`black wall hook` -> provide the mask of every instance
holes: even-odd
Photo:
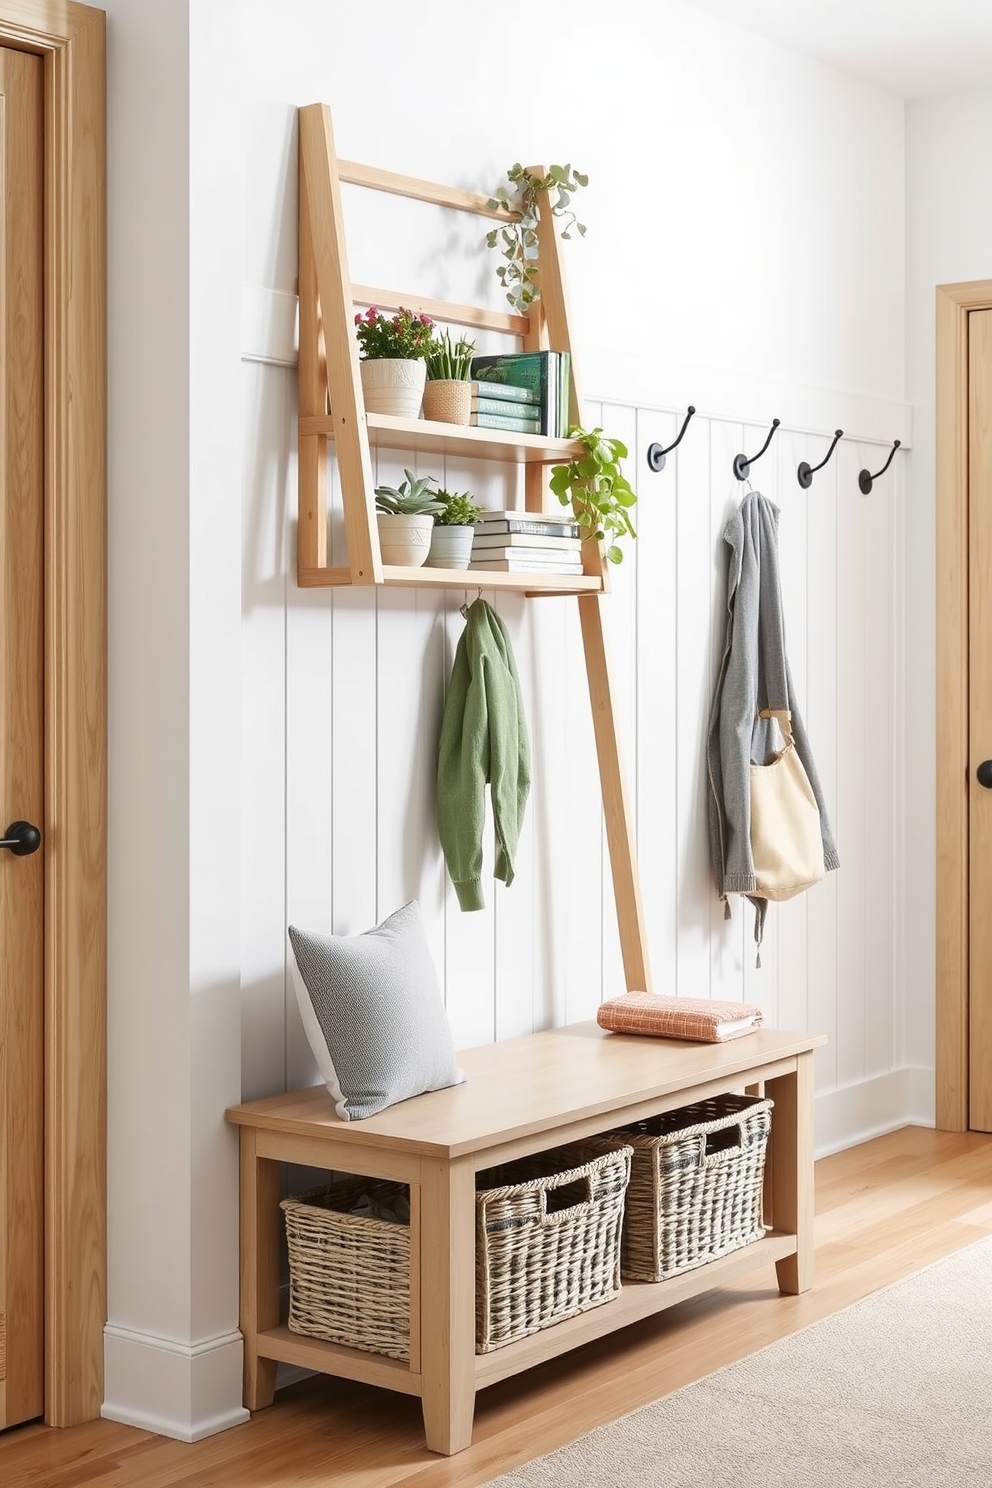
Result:
[[[797,478],[801,487],[805,489],[810,488],[813,474],[823,468],[829,461],[838,442],[843,434],[843,430],[837,428],[832,442],[824,459],[817,466],[811,467],[805,460],[798,465]]]
[[[740,482],[749,478],[750,465],[759,459],[766,452],[776,429],[780,426],[780,421],[777,417],[773,421],[767,437],[760,450],[754,455],[749,457],[742,453],[735,456],[733,462],[733,473]]]
[[[859,474],[858,481],[861,492],[866,495],[870,493],[872,489],[873,481],[878,478],[887,471],[896,451],[901,446],[901,441],[896,438],[885,464],[874,475],[866,469],[862,469]]]
[[[664,468],[667,454],[673,451],[681,441],[685,433],[689,423],[696,410],[694,406],[688,405],[686,416],[676,439],[672,444],[664,448],[657,443],[652,443],[649,447],[647,453],[647,462],[652,471],[659,472]]]

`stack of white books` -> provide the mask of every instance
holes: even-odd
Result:
[[[484,511],[476,521],[470,569],[488,571],[582,573],[580,526],[575,520],[546,513],[534,513],[518,510]]]

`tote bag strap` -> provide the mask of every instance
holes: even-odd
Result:
[[[777,720],[779,727],[788,748],[794,746],[794,740],[791,722],[791,709],[776,709],[768,708],[759,711],[759,718],[773,718]]]

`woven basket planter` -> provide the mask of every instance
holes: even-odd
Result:
[[[467,425],[471,422],[471,382],[463,380],[427,379],[423,395],[423,416],[428,420]]]
[[[380,1199],[395,1196],[399,1186],[359,1177],[283,1200],[290,1267],[290,1304],[288,1324],[291,1331],[406,1361],[410,1356],[410,1226],[348,1213],[363,1193]]]
[[[618,1144],[607,1151],[592,1153],[583,1144],[556,1149],[477,1175],[476,1353],[487,1353],[613,1299],[621,1290],[620,1243],[625,1194],[629,1180],[631,1147]]]
[[[621,1269],[624,1279],[658,1282],[707,1263],[761,1238],[765,1232],[762,1222],[763,1176],[773,1101],[756,1097],[724,1095],[656,1116],[632,1128],[624,1128],[595,1142],[628,1144],[633,1151],[621,1246]]]

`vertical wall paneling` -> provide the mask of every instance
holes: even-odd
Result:
[[[243,679],[244,739],[244,1074],[246,1095],[314,1081],[317,1075],[284,974],[286,920],[347,934],[363,932],[410,897],[418,897],[457,1045],[465,1047],[594,1016],[598,1003],[624,985],[580,631],[574,601],[481,591],[507,624],[518,666],[531,743],[533,782],[511,888],[493,880],[494,835],[490,808],[483,843],[484,911],[464,914],[448,879],[436,833],[436,750],[447,682],[464,621],[459,608],[481,592],[471,581],[458,590],[298,590],[294,583],[292,370],[252,365],[244,376],[251,441],[246,462]],[[586,416],[629,444],[638,538],[612,576],[607,633],[656,990],[758,1001],[770,1022],[829,1034],[815,1071],[820,1094],[888,1073],[898,1062],[897,718],[901,702],[899,619],[900,468],[895,466],[867,498],[858,491],[857,470],[878,465],[878,447],[842,442],[805,492],[795,478],[800,459],[817,464],[830,442],[823,431],[781,428],[751,478],[780,508],[779,545],[789,659],[841,856],[842,869],[793,902],[770,906],[761,969],[754,967],[753,909],[738,897],[726,921],[709,864],[705,742],[711,701],[726,634],[726,523],[746,489],[731,473],[734,454],[759,448],[768,426],[697,415],[662,473],[648,470],[646,447],[674,438],[682,413],[595,402]],[[518,481],[483,464],[451,461],[432,470],[448,489],[469,490],[489,508],[515,504]],[[345,560],[334,459],[329,470],[330,547],[336,564]],[[395,484],[414,457],[380,452],[376,481]]]
[[[722,523],[711,521],[712,433],[709,421],[698,414],[677,453],[674,525],[675,567],[675,627],[670,634],[660,629],[654,638],[654,663],[670,678],[676,767],[676,834],[674,840],[674,910],[677,928],[677,957],[675,989],[680,995],[707,996],[710,990],[711,926],[717,923],[720,942],[735,929],[723,920],[710,863],[707,826],[709,793],[705,746],[714,682],[726,630],[725,583],[721,557],[716,557],[713,530],[722,531]],[[724,508],[729,510],[728,466],[718,476]],[[651,554],[643,559],[644,572],[650,572]]]
[[[664,470],[654,473],[646,462],[649,444],[670,445],[678,433],[675,415],[641,409],[628,477],[639,495],[634,517],[638,536],[637,551],[651,554],[651,568],[638,572],[633,660],[637,687],[636,750],[628,764],[637,808],[635,821],[640,885],[655,991],[669,994],[676,989],[678,944],[678,803],[679,795],[676,698],[678,489],[681,450],[668,458]]]
[[[895,944],[894,827],[896,813],[895,736],[895,710],[898,704],[895,656],[896,586],[895,570],[905,461],[898,457],[864,500],[866,571],[865,693],[862,738],[864,778],[872,783],[865,804],[865,1073],[872,1077],[896,1066],[896,982],[893,973]]]
[[[806,721],[808,688],[807,636],[808,632],[807,590],[808,517],[809,503],[819,497],[815,484],[806,491],[799,485],[796,472],[811,446],[818,451],[821,440],[808,441],[806,435],[782,428],[776,436],[777,481],[775,499],[780,509],[779,555],[787,654],[800,714]],[[767,1013],[780,1028],[806,1027],[807,923],[810,894],[804,894],[771,908],[776,921],[777,965],[774,1006]],[[816,453],[810,464],[823,457]]]
[[[709,540],[707,545],[709,578],[710,610],[703,636],[708,654],[707,716],[726,640],[728,549],[723,537],[727,522],[747,488],[733,474],[734,455],[758,449],[766,431],[752,426],[715,422],[710,427]],[[749,902],[735,895],[730,901],[732,919],[725,919],[723,904],[710,892],[710,938],[709,947],[711,995],[717,998],[741,997],[744,987],[745,963],[754,964],[756,957],[753,937],[754,911]],[[755,466],[755,485],[761,479]]]
[[[866,634],[873,614],[869,601],[869,568],[865,547],[868,529],[868,500],[858,489],[858,471],[873,452],[842,441],[836,453],[838,468],[837,503],[838,522],[836,616],[838,683],[838,761],[836,830],[841,840],[842,871],[838,883],[838,960],[836,989],[837,1019],[836,1040],[839,1084],[849,1084],[862,1079],[865,1067],[866,990],[865,977],[865,935],[870,922],[866,914],[866,840],[864,827],[869,796],[864,766],[874,753],[866,750]]]
[[[295,402],[292,373],[256,364],[244,368],[245,427],[255,434],[255,458],[249,463],[243,493],[242,589],[242,670],[241,709],[243,822],[240,860],[242,915],[241,991],[246,1035],[242,1041],[242,1088],[248,1098],[267,1093],[285,1077],[285,978],[284,974],[286,835],[285,791],[287,782],[285,664],[288,631],[293,613],[289,601],[286,503],[295,474],[289,446]]]
[[[536,850],[535,821],[540,812],[543,780],[531,760],[532,783],[514,863],[514,882],[508,887],[490,878],[494,846],[487,843],[487,876],[495,906],[495,994],[494,1023],[497,1040],[532,1031],[536,1025],[533,943],[541,931],[535,908],[537,886],[535,880]],[[496,607],[507,627],[518,672],[529,740],[533,751],[534,721],[543,708],[539,677],[535,672],[530,638],[533,625],[539,622],[541,605],[530,604],[518,594],[500,595]]]
[[[632,820],[637,825],[637,733],[636,622],[640,551],[635,540],[621,543],[625,556],[620,565],[611,565],[611,595],[605,609],[606,643],[615,700],[615,716],[621,755],[629,795]],[[604,825],[603,840],[603,997],[618,995],[627,989],[619,938],[610,856]],[[610,436],[619,439],[630,451],[624,466],[629,481],[637,491],[641,472],[631,467],[636,448],[637,422],[636,409],[612,404],[587,405],[588,416]],[[632,512],[636,531],[638,514],[636,504]]]
[[[843,441],[823,470],[818,472],[806,497],[807,552],[806,556],[807,670],[804,715],[832,829],[837,840],[841,869],[830,873],[807,896],[806,1026],[828,1033],[828,1043],[819,1053],[814,1072],[819,1089],[835,1088],[837,1078],[836,1024],[838,935],[838,881],[846,869],[846,845],[838,826],[838,722],[839,704],[837,680],[838,633],[834,622],[838,591],[838,489]],[[810,438],[807,457],[811,466],[823,458],[826,442]],[[844,479],[850,479],[850,472],[845,466]]]

